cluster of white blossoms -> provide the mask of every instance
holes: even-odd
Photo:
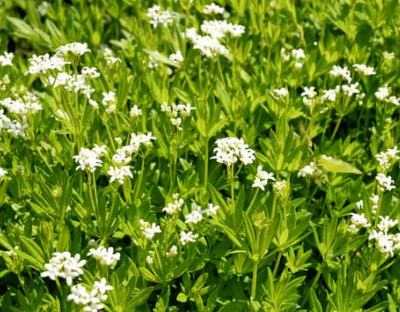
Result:
[[[306,166],[299,170],[298,175],[298,177],[304,177],[302,178],[309,176],[315,178],[321,177],[323,175],[323,171],[317,167],[315,163],[314,162],[310,162],[310,164]]]
[[[301,94],[302,100],[304,104],[308,106],[312,106],[315,102],[316,100],[317,92],[315,91],[315,87],[304,87],[304,91]]]
[[[4,67],[7,66],[13,66],[12,61],[14,57],[14,54],[10,52],[9,54],[7,51],[4,51],[2,55],[0,55],[0,65]]]
[[[351,79],[351,74],[349,70],[346,66],[342,67],[340,66],[334,65],[332,70],[329,73],[331,76],[339,78],[345,80],[349,83],[351,82],[352,78]]]
[[[61,56],[59,55],[66,56],[70,53],[74,55],[75,56],[81,56],[89,52],[90,54],[91,50],[88,47],[87,43],[83,43],[75,42],[74,43],[70,43],[62,46],[56,49],[56,55]]]
[[[287,52],[285,48],[282,48],[280,51],[281,56],[284,61],[289,61],[290,59],[294,60],[295,63],[294,64],[295,68],[300,69],[303,67],[303,63],[306,56],[303,49],[292,49],[291,52]]]
[[[1,167],[0,168],[0,181],[4,179],[4,178],[8,173],[9,172]]]
[[[375,229],[369,231],[369,235],[368,239],[371,243],[374,242],[376,249],[387,256],[393,257],[395,252],[398,252],[400,249],[400,233],[393,234],[389,233],[390,229],[398,224],[398,220],[393,220],[388,217],[390,216],[378,216],[381,220],[377,225],[378,231]]]
[[[376,180],[377,180],[381,191],[389,191],[396,188],[396,187],[394,184],[394,180],[388,175],[383,174],[385,173],[378,173],[377,177],[376,175]]]
[[[111,49],[107,48],[104,51],[104,56],[106,61],[106,65],[107,67],[111,67],[117,64],[122,62],[123,61],[119,58],[114,56],[113,51]]]
[[[105,147],[106,146],[99,146],[96,144],[94,148],[90,149],[86,148],[81,148],[81,149],[78,155],[73,156],[74,159],[77,164],[78,162],[78,168],[77,166],[76,170],[81,170],[86,171],[86,170],[92,173],[96,170],[97,167],[101,167],[102,165],[102,160],[99,158],[103,155],[107,153]]]
[[[41,55],[38,56],[34,54],[28,61],[30,62],[30,65],[28,69],[27,74],[36,75],[41,74],[45,74],[50,70],[62,71],[65,65],[69,64],[71,63],[67,61],[62,57],[55,55],[50,57],[50,55],[49,54]]]
[[[109,114],[115,111],[116,107],[116,103],[115,92],[110,91],[108,92],[103,92],[102,95],[103,95],[102,104],[106,109],[105,111],[108,115]]]
[[[164,207],[162,211],[166,212],[167,214],[172,215],[180,211],[184,204],[184,200],[181,198],[180,197],[179,193],[176,193],[172,195],[172,197],[173,201],[169,203],[168,204],[166,207]]]
[[[140,226],[142,230],[143,235],[146,239],[151,240],[156,235],[154,234],[160,233],[162,232],[160,226],[153,222],[151,225],[149,222],[142,220],[139,220]]]
[[[372,205],[372,214],[375,215],[377,211],[379,203],[379,195],[375,194],[373,194],[370,198]],[[361,200],[357,202],[356,205],[359,210],[362,210],[364,208],[364,204],[363,200]]]
[[[171,54],[169,57],[169,59],[173,62],[178,65],[181,64],[184,60],[183,56],[180,50],[178,50],[175,54]]]
[[[114,253],[114,251],[113,247],[106,248],[103,246],[101,246],[96,249],[95,248],[91,248],[87,255],[87,256],[91,256],[98,261],[101,265],[108,266],[112,266],[116,264],[120,259],[120,254],[118,253]]]
[[[258,166],[257,168],[257,172],[252,186],[253,187],[259,188],[264,191],[267,184],[269,180],[274,181],[275,181],[275,179],[273,173],[269,173],[267,172],[262,170],[262,166]]]
[[[191,106],[189,103],[185,105],[184,104],[180,104],[176,105],[175,102],[168,106],[168,103],[164,102],[161,106],[161,111],[163,112],[169,117],[172,124],[177,127],[178,130],[182,130],[181,123],[182,125],[182,118],[186,118],[190,116],[191,115],[191,111],[196,109],[197,108]]]
[[[203,13],[207,15],[222,14],[225,12],[225,9],[214,3],[210,3],[212,4],[206,5],[205,6],[203,10]]]
[[[201,24],[200,29],[206,35],[199,35],[195,28],[191,28],[187,29],[184,35],[189,41],[193,43],[193,49],[200,50],[201,54],[209,58],[214,58],[220,55],[229,55],[229,50],[220,42],[228,33],[231,37],[235,38],[239,37],[243,35],[245,31],[245,27],[241,25],[232,24],[224,20],[213,20],[211,21],[205,21]]]
[[[211,203],[208,204],[206,209],[202,210],[201,206],[197,205],[196,203],[192,203],[191,208],[191,213],[186,214],[185,217],[185,223],[191,223],[196,224],[202,221],[203,219],[203,214],[207,214],[205,215],[210,216],[216,215],[219,208],[218,206],[215,206]]]
[[[131,118],[136,118],[141,116],[142,114],[142,109],[141,109],[136,105],[135,105],[130,109],[130,113],[129,114]]]
[[[71,294],[67,296],[67,301],[74,301],[78,305],[83,305],[83,311],[88,312],[93,312],[104,311],[105,306],[103,302],[107,300],[108,296],[107,297],[106,291],[114,290],[112,286],[105,284],[107,283],[105,278],[103,278],[99,281],[95,281],[91,291],[89,293],[84,285],[74,285],[71,289]]]
[[[5,92],[7,90],[8,86],[11,82],[10,77],[9,79],[9,75],[5,74],[4,76],[0,78],[0,91]]]
[[[142,144],[143,146],[148,147],[152,146],[152,140],[155,140],[155,137],[153,137],[151,132],[145,134],[139,134],[131,133],[131,138],[129,144],[117,149],[115,153],[112,157],[112,163],[113,165],[109,167],[107,173],[110,177],[110,184],[117,180],[119,184],[123,184],[126,177],[133,178],[133,175],[129,165],[127,165],[131,162],[133,154],[138,152]]]
[[[196,242],[196,241],[199,236],[198,234],[193,234],[193,232],[191,231],[188,232],[182,231],[180,233],[180,241],[183,246],[189,243],[191,243]]]
[[[73,279],[83,274],[82,268],[86,262],[86,260],[81,260],[80,255],[76,254],[73,258],[69,252],[65,252],[59,253],[60,252],[55,252],[49,262],[44,265],[44,266],[47,271],[41,272],[41,277],[48,277],[53,281],[60,277],[66,280],[67,285],[72,285]]]
[[[284,98],[288,97],[289,94],[287,88],[283,87],[282,88],[276,89],[273,90],[273,94],[274,94],[276,98],[280,99],[284,99]]]
[[[15,119],[13,120],[8,117],[4,114],[4,110],[0,110],[0,132],[2,131],[6,131],[6,132],[11,134],[16,137],[26,138],[25,137],[25,131],[28,127],[27,120],[26,116],[23,116],[21,121]]]
[[[378,160],[379,164],[384,171],[387,171],[390,167],[392,163],[393,162],[399,160],[400,158],[398,155],[399,151],[400,152],[397,148],[397,146],[393,147],[395,148],[389,149],[385,152],[381,152],[374,156]]]
[[[156,5],[154,5],[154,6],[148,9],[147,17],[150,19],[150,23],[155,29],[160,24],[167,28],[168,24],[168,23],[172,22],[173,19],[175,15],[175,13],[168,10],[164,11],[163,11],[160,6]]]
[[[387,84],[382,87],[379,88],[377,92],[375,92],[375,95],[378,100],[398,106],[400,105],[400,99],[393,95],[391,97],[391,90],[388,86]]]
[[[213,151],[217,154],[210,159],[216,159],[217,162],[225,164],[228,166],[230,166],[240,160],[244,165],[247,165],[253,163],[255,159],[254,155],[255,151],[249,148],[242,138],[240,139],[232,137],[225,138],[219,139],[216,142],[217,146]]]
[[[38,99],[36,95],[28,91],[24,96],[18,96],[14,99],[10,98],[6,98],[0,101],[0,104],[8,110],[8,112],[18,115],[25,116],[30,114],[34,114],[42,110],[42,105],[38,101]]]
[[[367,218],[366,218],[364,213],[359,214],[355,213],[351,213],[351,218],[350,220],[351,224],[348,229],[349,232],[355,234],[357,234],[360,228],[367,228],[371,227],[371,224],[369,223]]]
[[[288,189],[288,185],[287,181],[283,179],[284,180],[277,181],[273,184],[273,188],[276,195],[282,198],[284,198],[287,193]]]
[[[376,73],[374,69],[374,67],[370,67],[365,65],[366,64],[355,64],[354,63],[353,68],[355,68],[355,71],[359,73],[360,75],[364,76],[368,76],[375,75]]]

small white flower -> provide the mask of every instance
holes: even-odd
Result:
[[[225,9],[214,3],[205,6],[203,12],[204,14],[208,15],[219,14],[223,14],[225,11]]]
[[[163,208],[163,211],[171,215],[181,210],[181,208],[184,204],[184,200],[181,198],[179,198],[179,194],[177,193],[175,194],[173,194],[173,202],[168,204],[167,206]]]
[[[0,55],[0,65],[4,67],[5,66],[13,66],[12,61],[14,57],[14,54],[10,52],[9,54],[6,50],[5,52],[4,50],[3,55]]]
[[[375,96],[379,99],[377,100],[383,101],[387,99],[389,97],[390,93],[390,89],[387,84],[384,86],[379,88],[377,92],[375,92]]]
[[[96,167],[100,167],[102,166],[102,162],[99,158],[105,151],[105,147],[100,147],[96,145],[92,150],[91,150],[87,148],[81,148],[81,149],[78,155],[73,156],[74,159],[77,164],[78,162],[78,166],[75,170],[87,170],[92,173],[95,171]]]
[[[152,256],[148,255],[147,254],[146,261],[149,265],[152,265],[154,262],[154,260]]]
[[[185,245],[190,242],[195,242],[198,237],[198,234],[193,234],[192,231],[190,231],[186,233],[185,231],[181,231],[180,234],[180,241],[182,245]]]
[[[71,53],[77,56],[81,56],[86,53],[91,51],[88,47],[87,43],[83,43],[75,42],[76,43],[71,43],[60,47],[56,49],[56,55],[65,55],[69,53]]]
[[[162,11],[161,7],[157,5],[154,5],[154,6],[148,9],[147,17],[150,19],[150,23],[153,27],[155,29],[160,24],[164,26],[165,27],[167,27],[168,23],[172,22],[172,21],[175,14],[176,13],[170,12],[168,8],[166,11]]]
[[[160,226],[157,225],[153,222],[151,225],[147,222],[143,220],[139,220],[141,228],[146,239],[150,240],[154,237],[156,233],[160,233],[162,232]]]
[[[186,215],[185,218],[185,223],[192,223],[196,224],[202,221],[202,214],[201,207],[194,203],[192,203],[192,212]]]
[[[364,76],[376,75],[375,74],[377,73],[374,71],[374,67],[369,67],[363,64],[354,64],[353,66],[357,72]]]
[[[304,59],[305,58],[305,54],[303,50],[301,49],[294,49],[291,51],[293,56],[296,60]]]
[[[114,251],[113,247],[109,247],[108,249],[102,246],[101,246],[96,249],[95,248],[91,248],[87,255],[87,256],[91,256],[95,259],[99,261],[101,265],[110,266],[111,266],[115,265],[120,258],[120,254],[118,253],[114,253]]]
[[[335,77],[338,77],[347,80],[349,84],[350,83],[352,79],[351,80],[351,76],[350,72],[347,67],[342,67],[335,65],[334,65],[332,70],[328,73],[331,75]]]
[[[131,108],[130,112],[130,116],[131,118],[135,118],[141,116],[142,114],[142,109],[139,109],[137,105],[135,105]]]
[[[182,63],[184,59],[182,54],[181,51],[178,50],[175,54],[171,54],[169,57],[170,60],[175,63],[178,64]]]
[[[178,251],[178,250],[177,246],[173,245],[170,249],[170,250],[166,252],[166,256],[168,257],[172,257],[177,255]]]
[[[257,169],[257,173],[254,181],[252,187],[257,187],[264,191],[266,186],[268,182],[268,180],[275,181],[275,179],[273,173],[269,173],[265,171],[263,171],[261,166],[258,166]]]
[[[216,159],[218,163],[223,163],[229,166],[235,163],[239,160],[245,165],[250,164],[256,159],[254,155],[255,151],[251,149],[249,149],[247,144],[245,144],[243,139],[241,139],[230,137],[225,138],[216,140],[217,148],[213,149],[215,153],[216,151],[216,156],[211,157],[211,159]]]
[[[211,203],[208,203],[208,204],[207,208],[205,212],[207,215],[208,216],[216,215],[217,213],[218,208],[219,210],[219,206],[215,206]]]
[[[282,88],[278,89],[274,89],[274,91],[273,91],[275,95],[279,98],[286,98],[288,96],[288,92],[287,88]]]
[[[394,180],[389,176],[384,175],[386,174],[380,173],[376,176],[376,179],[378,182],[380,186],[381,191],[389,191],[393,189],[395,189]]]
[[[110,183],[113,183],[114,181],[118,181],[119,184],[124,184],[125,180],[126,177],[133,178],[133,175],[129,166],[115,167],[117,166],[111,166],[107,172],[107,173],[110,177]]]

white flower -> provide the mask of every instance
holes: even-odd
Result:
[[[284,196],[288,187],[287,181],[286,180],[282,180],[280,181],[276,181],[273,185],[274,190],[276,194],[281,197],[285,197]]]
[[[73,279],[83,274],[83,271],[81,267],[85,266],[86,260],[80,260],[80,255],[76,254],[73,258],[69,252],[65,252],[61,253],[55,252],[49,262],[44,265],[47,271],[41,272],[41,277],[49,277],[52,281],[59,277],[66,279],[67,285],[71,285]]]
[[[95,248],[91,248],[87,255],[87,256],[91,256],[95,259],[99,261],[101,265],[110,266],[111,266],[115,265],[120,258],[120,254],[118,253],[114,253],[114,251],[113,247],[109,247],[108,249],[102,246],[101,246],[96,249]]]
[[[305,58],[305,54],[303,50],[301,49],[294,49],[291,51],[293,56],[296,60],[304,59]]]
[[[357,83],[348,85],[344,85],[343,84],[342,89],[345,95],[348,95],[350,97],[354,94],[359,94],[360,92],[357,88],[359,85],[358,81]]]
[[[154,236],[157,233],[161,233],[161,228],[153,222],[151,225],[147,222],[143,220],[139,220],[141,228],[146,239],[151,240]]]
[[[261,166],[258,166],[257,169],[257,173],[253,184],[252,187],[257,187],[263,190],[264,191],[269,179],[270,180],[275,181],[275,179],[273,175],[273,173],[269,173],[265,171],[263,171]]]
[[[219,206],[215,206],[211,203],[208,203],[207,208],[205,211],[205,212],[207,215],[208,216],[216,215],[217,213],[218,208],[219,210]]]
[[[152,256],[148,255],[147,254],[146,261],[149,265],[152,265],[154,262],[154,260]]]
[[[185,245],[190,242],[195,242],[198,237],[198,234],[193,234],[192,231],[190,231],[186,233],[185,231],[181,231],[180,234],[180,241],[182,245]]]
[[[202,214],[201,207],[194,203],[192,203],[192,212],[186,215],[185,216],[185,223],[192,223],[196,224],[202,221]]]
[[[379,164],[385,171],[389,169],[391,164],[391,161],[395,161],[399,160],[399,156],[397,155],[400,151],[397,150],[397,146],[396,145],[393,149],[389,149],[385,152],[381,152],[374,156],[378,160]]]
[[[3,55],[0,55],[0,65],[4,67],[5,66],[13,66],[12,61],[14,57],[14,54],[10,52],[9,54],[7,51],[4,51]]]
[[[387,84],[384,86],[379,88],[377,92],[375,92],[375,96],[381,101],[385,100],[389,97],[390,93],[390,89]]]
[[[87,148],[81,148],[81,149],[78,155],[73,156],[74,159],[77,164],[78,162],[78,168],[77,166],[76,170],[87,170],[92,173],[96,170],[96,167],[100,167],[102,166],[102,162],[99,158],[101,155],[105,153],[105,147],[100,147],[96,145],[92,150],[91,150]]]
[[[173,202],[168,204],[167,206],[163,208],[163,211],[171,215],[181,210],[181,208],[184,204],[184,200],[181,198],[179,198],[179,194],[177,193],[175,194],[173,194]]]
[[[204,14],[208,15],[219,14],[223,14],[225,11],[225,9],[221,7],[214,3],[205,6],[203,12]]]
[[[386,174],[380,173],[376,176],[376,179],[378,182],[380,186],[381,191],[389,191],[393,189],[395,189],[394,180],[389,176],[384,175]]]
[[[382,220],[377,224],[378,229],[382,231],[386,234],[392,228],[398,224],[398,220],[391,220],[388,216],[382,217],[384,216],[380,216],[378,217]]]
[[[67,301],[73,301],[77,304],[80,304],[85,305],[90,303],[92,298],[91,297],[90,293],[88,293],[85,287],[81,285],[73,285],[71,289],[71,294],[67,296]]]
[[[170,60],[175,63],[178,64],[182,63],[184,59],[182,54],[181,51],[178,50],[175,54],[171,54],[169,57]]]
[[[166,252],[166,256],[168,257],[172,257],[177,255],[178,251],[178,250],[177,246],[173,245],[170,249],[170,250]]]
[[[124,184],[125,180],[126,177],[133,178],[133,175],[129,166],[115,167],[117,166],[111,166],[107,172],[107,173],[110,177],[110,183],[113,183],[114,181],[118,181],[119,184]]]
[[[218,163],[223,163],[229,166],[235,163],[239,160],[245,165],[250,164],[255,160],[254,150],[248,148],[248,145],[244,143],[244,141],[241,137],[241,139],[230,137],[225,138],[216,140],[217,148],[213,149],[215,153],[216,151],[216,156],[211,157],[211,159],[216,159]]]
[[[384,51],[382,54],[385,61],[390,61],[394,59],[395,59],[395,55],[394,52],[390,52]]]
[[[371,226],[371,225],[368,221],[363,212],[362,214],[351,213],[352,216],[350,221],[351,221],[352,225],[353,224],[358,228],[367,228]]]
[[[328,100],[332,102],[335,102],[336,100],[337,95],[340,90],[340,86],[336,86],[336,88],[334,89],[324,90],[323,92],[323,96],[322,94],[321,99],[324,103],[327,99]]]
[[[100,73],[99,73],[97,68],[95,67],[84,67],[81,72],[84,77],[91,78],[96,78],[100,77]]]
[[[50,57],[49,54],[44,54],[46,55],[42,55],[38,56],[34,55],[29,59],[30,65],[27,72],[28,73],[33,75],[38,74],[43,74],[47,73],[48,70],[53,70],[62,71],[64,66],[71,63],[66,61],[61,57],[57,56],[57,55]]]
[[[167,27],[168,23],[172,22],[174,15],[174,13],[169,11],[169,9],[165,10],[167,11],[162,11],[160,6],[156,5],[154,5],[154,6],[148,9],[147,17],[150,18],[150,23],[153,27],[155,29],[160,24],[164,26],[165,27]]]
[[[56,55],[65,55],[69,53],[71,53],[75,55],[76,56],[81,56],[86,53],[89,52],[91,52],[89,48],[88,50],[88,46],[87,43],[83,43],[75,42],[76,43],[71,43],[60,47],[56,49]]]
[[[135,118],[138,117],[142,115],[142,110],[137,107],[139,106],[135,105],[131,108],[130,112],[130,116],[131,118]]]
[[[49,7],[51,6],[49,2],[44,1],[38,6],[37,10],[41,16],[45,16]]]
[[[202,54],[203,55],[209,58],[215,58],[216,56],[223,55],[229,55],[229,51],[228,50],[224,45],[219,42],[217,38],[214,38],[210,36],[196,36],[192,41],[194,45],[192,49],[199,49]]]
[[[108,92],[104,92],[102,93],[103,97],[102,103],[104,106],[108,106],[110,103],[113,104],[114,104],[116,100],[115,97],[115,92],[111,92],[112,91]]]
[[[310,164],[304,167],[298,172],[298,176],[301,177],[311,176],[315,176],[321,173],[320,172],[320,171],[316,166],[314,162],[310,162]]]
[[[304,104],[308,106],[309,106],[313,105],[314,101],[315,96],[316,98],[317,92],[315,91],[315,87],[304,87],[304,91],[301,94],[302,99]]]
[[[353,66],[357,72],[364,76],[376,75],[375,74],[377,73],[374,71],[374,67],[369,67],[363,64],[354,64]]]
[[[278,98],[284,98],[288,96],[288,92],[287,88],[281,88],[279,89],[274,89],[274,95],[275,93]]]
[[[334,65],[332,70],[328,73],[331,75],[335,77],[338,77],[347,80],[349,84],[351,81],[351,76],[350,72],[347,67],[342,67],[335,65]]]

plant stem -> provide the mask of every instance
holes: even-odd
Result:
[[[259,192],[259,188],[257,188],[255,193],[247,209],[247,213],[250,217],[252,214],[253,206],[255,202]]]
[[[258,266],[259,261],[255,261],[253,267],[252,283],[251,298],[254,299],[256,295],[257,286],[257,282]]]
[[[205,192],[207,192],[208,184],[208,169],[209,153],[208,138],[206,137],[204,137],[205,150],[204,163],[204,186]]]
[[[139,192],[142,181],[143,175],[144,170],[145,158],[142,158],[142,162],[140,172],[139,179],[137,183],[137,187],[135,191],[134,198],[134,202],[139,195]]]
[[[234,166],[232,163],[230,170],[230,175],[231,193],[231,204],[233,222],[235,229],[236,227],[235,208],[235,204],[234,187]]]
[[[332,142],[336,135],[341,123],[343,117],[344,116],[340,115],[338,120],[337,121],[337,122],[332,135],[330,141]]]
[[[275,264],[273,271],[273,276],[275,277],[279,266],[282,254],[280,250],[278,253],[278,254]]]

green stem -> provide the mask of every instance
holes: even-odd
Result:
[[[207,191],[208,185],[208,169],[209,163],[208,165],[209,157],[209,151],[208,138],[206,137],[204,137],[205,150],[204,167],[204,187],[205,191]]]
[[[143,177],[144,168],[145,162],[145,158],[142,158],[142,162],[140,172],[139,178],[136,190],[135,189],[134,200],[134,202],[139,195],[139,192]]]
[[[273,272],[273,276],[275,277],[279,266],[282,254],[280,250],[278,253],[278,254],[274,267]]]
[[[255,202],[259,192],[259,188],[257,188],[251,201],[250,204],[247,209],[247,213],[250,217],[252,214],[253,206]]]
[[[255,261],[253,267],[252,283],[251,298],[251,299],[255,299],[257,287],[257,283],[258,265],[258,261]]]
[[[230,175],[231,193],[231,205],[233,221],[234,227],[236,227],[235,209],[235,204],[234,187],[234,166],[232,163],[230,170]]]
[[[344,116],[340,115],[335,127],[330,140],[332,142],[336,135],[341,123],[343,117]]]

